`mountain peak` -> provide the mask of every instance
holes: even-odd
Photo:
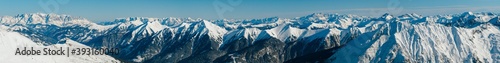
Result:
[[[329,14],[319,13],[314,13],[307,16],[308,17],[324,17],[328,15]]]
[[[384,13],[382,16],[382,17],[391,16],[392,16],[392,15],[388,13]]]
[[[402,15],[401,15],[396,18],[403,19],[411,19],[415,20],[423,17],[420,17],[422,16],[415,13],[410,13]]]
[[[474,13],[469,11],[468,12],[464,12],[463,14],[472,15]]]
[[[387,13],[386,13],[384,14],[380,17],[380,18],[384,20],[389,20],[393,19],[393,16],[391,14]]]
[[[220,37],[228,31],[223,28],[218,26],[219,25],[214,24],[211,22],[204,20],[202,20],[200,25],[201,25],[205,26],[203,27],[207,29],[210,35],[212,35]]]
[[[26,18],[33,17],[37,17],[38,16],[47,18],[56,17],[63,17],[72,18],[85,19],[83,18],[77,17],[73,17],[69,15],[62,14],[48,13],[27,13],[23,14],[19,14],[13,17],[22,17]]]
[[[414,13],[413,13],[408,13],[401,16],[416,16],[414,17],[419,16],[421,15]]]
[[[128,17],[126,18],[119,18],[115,19],[115,22],[123,22],[136,21],[140,21],[146,23],[146,22],[155,21],[160,21],[160,19],[159,18],[155,18],[143,17]]]
[[[78,17],[72,17],[68,15],[61,15],[50,13],[51,14],[41,13],[33,13],[29,14],[19,14],[13,17],[3,17],[1,22],[0,23],[11,25],[18,24],[24,25],[35,24],[52,25],[60,26],[77,25],[87,26],[88,25],[92,25],[93,22],[91,22],[84,18]]]

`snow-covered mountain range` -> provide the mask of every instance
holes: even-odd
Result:
[[[60,42],[62,38],[74,41],[90,47],[99,48],[103,47],[114,48],[120,48],[121,52],[119,55],[109,55],[112,57],[127,62],[214,62],[216,63],[223,62],[330,62],[422,62],[500,62],[500,48],[497,47],[500,36],[500,32],[499,28],[500,24],[500,14],[484,12],[479,13],[465,12],[460,14],[428,16],[423,16],[416,14],[406,14],[399,16],[394,16],[389,14],[385,14],[379,17],[370,17],[353,15],[316,13],[305,16],[294,18],[282,18],[274,17],[259,19],[236,20],[232,19],[216,20],[211,20],[187,18],[156,18],[140,17],[118,18],[112,22],[100,23],[95,23],[83,18],[66,15],[46,14],[42,13],[24,14],[20,14],[16,16],[6,16],[0,17],[1,31],[11,34],[22,35],[22,39],[31,39],[22,43],[29,42],[40,44],[35,46],[48,46],[69,43],[67,42]],[[6,38],[13,38],[11,37],[1,37],[2,41]],[[12,43],[9,41],[2,43]]]

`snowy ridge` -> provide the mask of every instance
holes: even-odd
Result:
[[[246,39],[246,42],[248,42],[252,44],[253,44],[255,40],[259,40],[260,37],[257,36],[262,33],[262,30],[260,30],[256,28],[249,28],[247,29],[242,29],[230,31],[225,34],[223,38],[224,39],[223,43],[224,42],[220,47],[223,47],[226,43],[236,41],[234,40],[242,39]],[[264,38],[266,38],[265,36]]]
[[[286,42],[292,40],[296,40],[305,30],[292,27],[291,27],[288,25],[281,25],[269,30],[267,30],[265,31],[273,37],[277,38],[281,41]]]
[[[297,37],[300,38],[307,38],[306,42],[310,42],[315,39],[322,38],[323,38],[327,37],[330,33],[330,29],[320,29],[318,30],[308,30],[303,32],[301,36]]]
[[[227,30],[216,25],[212,23],[207,21],[203,21],[201,25],[199,26],[205,26],[203,27],[207,29],[203,31],[208,31],[209,36],[215,39],[220,39],[217,41],[223,41],[221,40],[223,35],[224,34],[228,31]]]
[[[6,25],[9,26],[20,25],[24,26],[31,25],[53,25],[61,27],[80,26],[87,27],[91,29],[100,30],[98,31],[103,31],[112,27],[108,26],[99,25],[95,23],[91,22],[84,18],[78,17],[72,17],[68,15],[47,14],[41,13],[33,13],[31,14],[20,14],[16,16],[12,17],[13,16],[4,16],[0,18],[0,24]]]
[[[156,21],[151,21],[153,22],[148,22],[139,26],[139,28],[133,31],[133,33],[145,35],[151,35],[158,32],[159,31],[165,28],[166,26],[161,25],[160,23]]]

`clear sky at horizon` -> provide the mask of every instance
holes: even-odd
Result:
[[[193,18],[212,19],[246,19],[259,18],[274,17],[291,18],[303,16],[314,13],[329,13],[350,14],[366,16],[379,16],[386,12],[395,15],[399,15],[409,13],[415,13],[423,15],[450,14],[454,14],[468,11],[477,12],[500,12],[500,0],[313,0],[315,1],[309,0],[36,0],[32,1],[24,0],[0,0],[0,16],[14,16],[18,14],[29,13],[52,13],[69,15],[83,17],[93,21],[111,21],[117,18],[130,17],[153,17],[157,18],[172,17],[185,18],[189,17]]]

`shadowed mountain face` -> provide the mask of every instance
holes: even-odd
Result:
[[[193,63],[202,63],[211,62],[215,63],[238,62],[248,62],[252,63],[257,62],[265,63],[272,62],[288,62],[292,63],[301,62],[402,62],[499,62],[500,50],[497,46],[498,38],[500,31],[498,27],[500,22],[498,14],[492,13],[478,13],[465,12],[465,13],[452,15],[422,16],[415,14],[407,14],[399,16],[393,16],[389,14],[385,14],[380,17],[368,17],[352,15],[326,14],[316,13],[309,15],[291,19],[273,17],[271,18],[242,20],[209,20],[185,18],[149,18],[141,17],[119,18],[112,22],[106,22],[104,26],[88,21],[83,18],[78,18],[65,15],[45,14],[40,13],[32,14],[22,14],[12,17],[6,16],[1,18],[0,23],[7,28],[5,30],[18,32],[37,43],[41,43],[46,45],[66,43],[60,39],[70,39],[94,48],[99,48],[103,47],[120,49],[120,54],[111,56],[125,62],[170,62]]]

